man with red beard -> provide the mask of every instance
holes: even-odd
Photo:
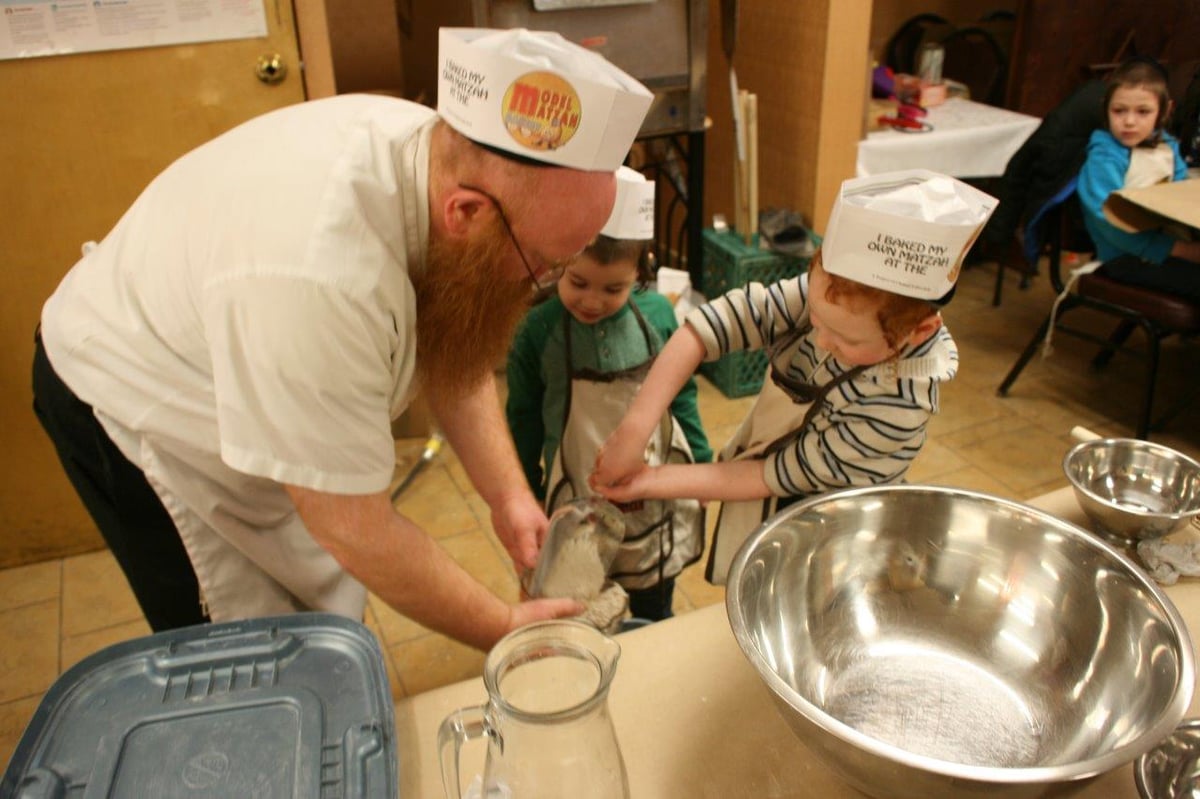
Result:
[[[395,466],[390,427],[420,388],[492,515],[493,527],[519,567],[532,567],[547,519],[524,481],[499,405],[494,374],[534,288],[592,241],[615,202],[614,176],[648,109],[650,92],[604,60],[554,34],[456,29],[441,32],[439,111],[382,96],[350,95],[305,103],[255,118],[183,156],[153,181],[103,241],[90,245],[43,308],[33,370],[35,409],[76,489],[120,564],[153,630],[314,609],[361,618],[368,590],[421,624],[483,649],[522,624],[582,611],[572,600],[535,600],[509,605],[468,575],[421,529],[393,509],[388,492]],[[554,149],[547,150],[538,125],[561,130]]]

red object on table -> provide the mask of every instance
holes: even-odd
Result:
[[[915,133],[931,131],[933,128],[931,124],[916,119],[912,119],[901,116],[880,116],[876,121],[881,125],[886,125],[903,132],[910,132]]]

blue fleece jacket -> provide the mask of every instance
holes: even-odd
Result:
[[[1112,225],[1103,215],[1102,205],[1111,193],[1123,187],[1131,158],[1130,148],[1123,146],[1108,130],[1096,130],[1089,141],[1086,161],[1080,173],[1077,190],[1083,207],[1085,225],[1097,249],[1096,257],[1103,262],[1125,254],[1133,254],[1147,261],[1160,264],[1168,257],[1175,239],[1160,231],[1126,232]],[[1163,139],[1173,152],[1175,166],[1173,181],[1187,178],[1187,167],[1180,155],[1177,140],[1165,133]]]

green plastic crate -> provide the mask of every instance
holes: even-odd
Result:
[[[809,259],[784,255],[773,251],[759,248],[756,234],[750,244],[745,243],[739,234],[729,231],[718,232],[710,228],[703,230],[703,265],[699,289],[707,298],[713,298],[731,289],[743,286],[751,282],[772,283],[784,278],[798,275],[805,271]]]
[[[703,265],[700,290],[708,298],[714,298],[731,289],[740,287],[752,282],[768,284],[803,273],[807,268],[809,259],[790,256],[758,248],[756,235],[752,244],[746,244],[737,233],[729,232],[718,232],[710,228],[703,231]],[[703,363],[700,370],[726,397],[735,398],[755,394],[761,389],[768,362],[766,354],[762,350],[731,352],[716,361]]]
[[[737,398],[755,394],[760,391],[765,376],[768,360],[764,352],[759,350],[728,353],[715,361],[702,363],[700,369],[701,374],[710,380],[726,397]]]

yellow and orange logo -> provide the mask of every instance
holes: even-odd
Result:
[[[958,257],[946,279],[951,283],[956,283],[964,262],[966,256],[982,232],[984,225],[980,224],[974,231],[965,245],[960,251]]]
[[[503,124],[510,135],[518,143],[530,149],[542,151],[555,150],[566,144],[578,130],[582,114],[579,96],[571,84],[555,73],[540,71],[525,74],[515,80],[505,92],[501,109]]]

